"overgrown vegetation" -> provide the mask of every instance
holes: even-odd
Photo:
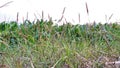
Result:
[[[70,24],[70,23],[59,26],[57,25],[53,26],[52,27],[53,23],[52,21],[47,21],[39,20],[36,22],[30,22],[29,20],[25,20],[23,24],[18,25],[17,22],[9,22],[11,23],[4,22],[0,23],[0,53],[1,59],[0,57],[0,62],[2,65],[6,65],[10,67],[11,68],[104,68],[105,66],[105,62],[118,60],[115,58],[118,58],[120,53],[120,27],[117,23],[111,24],[99,24],[93,23],[95,24],[78,25],[74,25]]]

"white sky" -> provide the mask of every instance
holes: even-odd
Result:
[[[109,20],[113,22],[118,21],[119,23],[120,19],[120,4],[119,0],[0,0],[0,6],[7,2],[12,1],[14,2],[10,4],[9,4],[6,6],[2,8],[0,8],[0,21],[4,21],[5,20],[7,21],[16,20],[16,16],[18,11],[19,13],[19,22],[22,22],[24,16],[25,19],[27,15],[27,11],[28,13],[28,19],[32,20],[31,21],[35,19],[34,13],[35,15],[36,13],[37,18],[41,18],[42,12],[43,11],[44,11],[44,15],[45,17],[43,18],[48,19],[48,13],[52,18],[54,20],[59,20],[61,18],[63,9],[65,6],[66,8],[64,15],[64,16],[68,22],[73,22],[74,24],[79,22],[78,17],[79,12],[80,14],[80,23],[83,23],[81,24],[88,22],[90,19],[90,22],[96,21],[97,22],[101,22],[105,23],[106,22],[105,17],[106,14],[108,19],[109,17],[113,12],[113,16],[111,20]],[[87,2],[89,11],[89,16],[87,15],[85,3]]]

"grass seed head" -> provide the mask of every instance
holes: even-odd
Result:
[[[88,15],[89,15],[89,11],[88,6],[86,1],[85,6],[86,4],[86,10]]]

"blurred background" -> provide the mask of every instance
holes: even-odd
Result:
[[[16,21],[17,13],[19,14],[18,17],[18,22],[20,23],[27,18],[28,19],[31,21],[33,21],[38,18],[39,19],[43,18],[42,17],[42,11],[44,15],[44,20],[48,20],[48,16],[52,17],[53,21],[57,23],[62,16],[63,9],[65,8],[64,17],[62,21],[60,22],[61,24],[66,21],[68,22],[72,22],[74,24],[81,23],[79,24],[84,24],[90,22],[92,22],[91,23],[95,21],[96,22],[106,23],[106,22],[110,23],[111,22],[119,22],[120,20],[120,7],[119,0],[0,0],[0,6],[1,6],[6,3],[10,1],[13,1],[0,9],[0,22],[3,21]],[[89,13],[89,14],[87,13],[86,8],[86,2],[88,7]],[[80,22],[79,20],[80,17]],[[110,17],[110,21],[109,19]]]

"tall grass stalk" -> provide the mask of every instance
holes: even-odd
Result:
[[[88,22],[90,23],[89,15],[89,11],[87,2],[85,3],[86,9],[86,10],[88,17]]]

